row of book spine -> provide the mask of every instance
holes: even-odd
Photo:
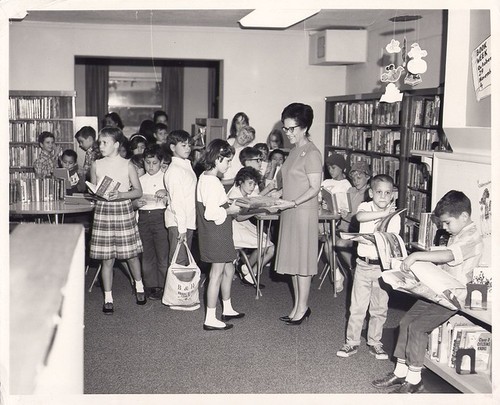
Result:
[[[370,125],[399,125],[400,109],[400,102],[392,103],[382,103],[377,100],[371,101],[362,101],[353,103],[347,102],[339,102],[334,104],[333,109],[333,122],[339,124]]]
[[[10,167],[33,167],[33,162],[37,159],[41,152],[41,148],[34,144],[29,144],[23,145],[10,146],[9,163]]]
[[[68,118],[72,118],[72,97],[56,96],[44,96],[40,97],[34,96],[17,96],[9,98],[9,119],[13,120],[22,119],[47,119]]]
[[[418,244],[424,248],[424,249],[428,249],[432,246],[434,246],[434,238],[436,234],[438,228],[433,219],[432,213],[420,213],[420,221],[418,237]]]
[[[370,130],[360,127],[334,127],[332,130],[332,145],[334,146],[381,153],[394,154],[398,154],[400,150],[400,142],[401,136],[400,131],[396,131],[388,129],[378,129]]]
[[[430,333],[428,339],[427,354],[430,359],[453,368],[456,368],[457,354],[458,350],[470,348],[474,349],[475,353],[475,370],[481,372],[491,373],[492,333],[479,326],[474,324],[466,318],[460,315],[455,315]],[[460,368],[464,371],[470,371],[471,367],[470,358],[467,356],[463,358]]]
[[[427,194],[414,190],[409,189],[407,193],[407,216],[412,218],[419,219],[421,213],[429,211],[427,208],[428,204],[428,198]]]
[[[56,141],[65,142],[73,142],[73,125],[72,121],[49,121],[36,120],[32,121],[10,121],[9,126],[10,142],[38,142],[38,136],[41,132],[46,131],[53,133],[55,137]]]
[[[430,184],[431,177],[429,172],[424,165],[410,162],[408,165],[408,186],[414,188],[421,190],[427,190]]]
[[[435,126],[439,124],[440,111],[441,105],[441,97],[437,95],[432,98],[417,98],[413,99],[412,104],[412,110],[411,115],[414,125],[423,126]]]
[[[399,159],[392,157],[374,157],[371,162],[372,174],[374,176],[378,174],[385,174],[390,176],[394,180],[395,184],[399,184],[399,174],[400,164]]]
[[[9,203],[24,202],[32,202],[43,201],[43,202],[59,200],[63,200],[65,196],[65,183],[64,179],[52,178],[26,178],[9,182]]]
[[[434,129],[416,129],[412,132],[411,143],[411,149],[418,150],[427,150],[425,151],[436,149],[440,143],[438,131]]]

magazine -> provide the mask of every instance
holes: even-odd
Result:
[[[94,196],[99,197],[105,200],[109,200],[109,194],[110,192],[118,189],[121,183],[114,180],[108,176],[104,176],[98,184],[95,185],[86,180],[86,184],[88,188]]]
[[[240,197],[233,200],[229,200],[230,204],[234,201],[237,206],[241,207],[239,215],[250,215],[262,213],[265,214],[270,214],[277,213],[280,209],[280,202],[282,200],[268,196],[255,196],[251,197]]]

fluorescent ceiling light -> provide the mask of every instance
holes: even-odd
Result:
[[[308,18],[318,13],[321,9],[269,9],[267,8],[263,9],[256,9],[238,21],[243,27],[258,28],[287,28]]]

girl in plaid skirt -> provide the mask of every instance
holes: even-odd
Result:
[[[142,190],[136,170],[130,161],[121,157],[118,152],[120,145],[125,138],[121,130],[116,127],[104,127],[99,134],[99,148],[103,158],[93,162],[90,172],[92,184],[97,184],[105,175],[120,183],[118,190],[110,191],[108,201],[97,201],[94,213],[90,250],[90,257],[95,259],[102,260],[102,275],[104,291],[104,300],[103,313],[112,314],[114,310],[112,294],[113,268],[115,259],[126,259],[135,281],[136,295],[136,303],[143,306],[146,302],[141,274],[141,267],[138,255],[143,249],[131,200],[142,197]]]

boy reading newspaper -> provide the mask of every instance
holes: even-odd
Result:
[[[426,299],[419,299],[402,318],[399,325],[399,333],[394,352],[397,362],[394,371],[382,378],[372,381],[372,385],[377,388],[393,388],[392,393],[415,393],[424,391],[421,375],[429,333],[456,313],[464,304],[466,293],[465,285],[472,280],[473,269],[478,266],[483,248],[482,238],[478,229],[471,219],[471,202],[465,194],[459,191],[452,190],[445,194],[436,205],[434,213],[446,231],[451,234],[446,249],[431,251],[418,251],[410,254],[401,262],[399,273],[383,272],[382,277],[385,281],[416,294],[422,293]],[[432,288],[430,297],[421,292],[428,287]],[[427,268],[431,263],[437,263],[440,267]]]

